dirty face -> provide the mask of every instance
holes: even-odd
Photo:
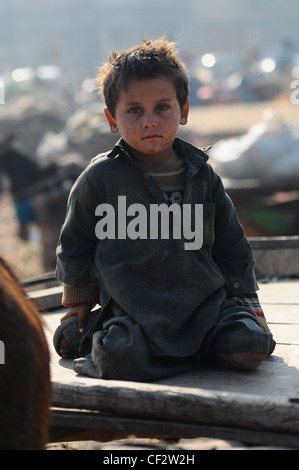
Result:
[[[172,145],[177,133],[179,125],[185,125],[187,122],[189,107],[189,102],[187,101],[181,110],[178,100],[176,91],[173,85],[169,79],[165,77],[136,81],[132,81],[129,85],[127,89],[120,91],[114,118],[106,108],[105,113],[107,118],[112,132],[114,133],[119,131],[123,138],[132,149],[135,158],[142,162],[155,164],[172,162],[177,159],[172,147]]]

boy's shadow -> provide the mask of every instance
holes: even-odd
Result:
[[[73,359],[67,359],[61,358],[58,360],[59,366],[60,366],[64,368],[69,370],[73,370]]]

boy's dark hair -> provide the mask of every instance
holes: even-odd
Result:
[[[95,80],[104,99],[106,106],[114,118],[116,106],[120,90],[126,90],[130,82],[161,77],[167,77],[173,84],[175,88],[179,104],[182,109],[188,98],[189,94],[189,81],[187,73],[184,66],[180,60],[175,47],[175,43],[168,40],[164,36],[159,39],[151,41],[143,40],[145,43],[117,53],[113,51],[108,60],[99,70]]]

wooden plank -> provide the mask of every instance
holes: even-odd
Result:
[[[249,238],[254,253],[256,270],[261,274],[265,276],[291,277],[299,276],[299,236],[290,236],[286,237],[263,237]]]
[[[116,422],[123,423],[124,431],[140,433],[147,431],[151,436],[157,431],[170,433],[180,429],[191,433],[196,428],[197,435],[222,437],[229,440],[235,432],[236,439],[245,441],[252,435],[252,442],[256,443],[257,436],[264,436],[266,443],[283,445],[282,435],[289,438],[295,448],[299,441],[299,364],[298,281],[285,281],[265,284],[261,284],[259,295],[272,331],[278,344],[274,353],[254,372],[240,372],[208,366],[204,366],[190,373],[164,379],[154,384],[114,381],[108,381],[79,376],[72,369],[72,361],[60,359],[51,348],[51,362],[53,393],[53,406],[64,408],[82,410],[92,410],[93,417],[84,422],[81,415],[74,415],[72,424],[69,414],[64,424],[61,420],[53,423],[56,427],[66,426],[70,432],[82,431],[81,437],[89,435],[85,425],[96,432],[105,431],[119,431]],[[63,313],[61,309],[45,316],[49,341]]]
[[[62,441],[83,440],[97,440],[101,442],[114,439],[122,439],[132,435],[140,437],[177,438],[194,438],[203,437],[227,439],[245,443],[251,445],[259,445],[284,446],[288,448],[299,448],[298,435],[283,434],[270,432],[256,431],[251,431],[238,428],[202,425],[160,420],[147,420],[125,416],[107,415],[102,413],[62,409],[51,409],[51,416],[50,435],[51,441],[58,440]]]
[[[280,281],[265,283],[259,283],[259,288],[258,295],[260,300],[262,304],[278,304],[289,305],[293,304],[295,305],[299,305],[299,284],[298,280],[289,280],[287,281]]]
[[[299,277],[299,249],[285,249],[273,250],[267,249],[265,250],[254,250],[255,266],[256,271],[261,275],[265,277],[275,277],[282,278]]]
[[[294,398],[299,397],[298,385],[299,381],[299,349],[298,345],[290,345],[278,344],[273,355],[267,358],[255,372],[240,372],[209,365],[203,365],[196,370],[179,376],[171,377],[159,380],[158,383],[187,388],[198,388],[208,390],[215,390],[224,392],[228,394],[233,393],[260,396],[266,396]]]
[[[249,391],[250,393],[261,394],[269,394],[269,386],[271,386],[271,393],[277,396],[285,395],[292,396],[297,396],[299,379],[299,373],[294,367],[294,358],[297,354],[296,340],[298,339],[297,331],[289,338],[287,337],[288,333],[287,329],[281,330],[282,334],[280,337],[279,324],[281,323],[288,324],[289,317],[282,321],[280,319],[280,305],[268,304],[270,305],[263,306],[276,340],[283,343],[277,345],[274,355],[265,361],[255,373],[242,373],[214,368],[209,369],[200,367],[199,370],[193,373],[168,379],[167,378],[165,383],[195,387],[200,387],[237,392],[241,393]],[[66,309],[60,309],[44,316],[46,324],[46,332],[49,342],[51,350],[51,366],[53,379],[59,380],[82,381],[82,377],[77,376],[72,369],[72,360],[62,360],[53,349],[52,342],[52,335]],[[273,307],[277,309],[278,319],[274,321],[278,328],[278,333],[272,325],[272,319],[266,310]],[[92,379],[87,377],[83,381],[86,387],[93,383]],[[297,307],[293,305],[289,305],[285,307],[296,313]],[[271,287],[273,290],[278,283],[271,283]],[[288,348],[282,345],[288,340]],[[298,360],[295,366],[298,367]]]
[[[221,392],[214,390],[209,390],[169,386],[157,384],[153,384],[117,381],[107,381],[98,379],[97,385],[86,386],[79,383],[59,382],[53,382],[52,387],[53,392],[52,399],[53,406],[94,410],[117,414],[121,416],[129,414],[133,417],[141,417],[145,419],[162,419],[166,421],[173,420],[186,423],[236,427],[245,429],[262,431],[269,430],[273,432],[297,434],[299,439],[299,403],[283,397],[264,396]]]
[[[50,272],[44,273],[34,277],[25,279],[22,282],[22,286],[25,288],[30,288],[30,287],[39,285],[46,284],[47,288],[49,285],[54,283],[58,284],[59,283],[54,276],[54,271]]]
[[[296,304],[291,304],[287,305],[283,304],[277,304],[263,303],[262,305],[264,313],[269,324],[270,323],[295,324],[295,325],[299,324],[299,306]]]
[[[294,398],[299,397],[298,382],[299,384],[299,350],[298,345],[293,345],[277,344],[274,354],[265,360],[257,370],[253,372],[240,372],[209,365],[203,365],[191,372],[172,377],[167,377],[156,382],[160,384],[184,388],[196,388],[208,390],[214,390],[244,394],[244,393],[261,396],[265,396],[269,395],[277,397],[285,396],[283,397]],[[53,353],[51,363],[52,381],[74,383],[80,384],[87,388],[98,384],[98,379],[77,375],[72,368],[72,360],[63,359],[58,357],[56,353]],[[59,394],[56,398],[59,400]]]
[[[271,331],[276,342],[282,344],[288,344],[299,345],[299,325],[287,324],[270,324],[269,327]]]
[[[276,237],[249,237],[249,241],[254,251],[264,250],[278,250],[291,249],[295,249],[299,250],[299,236],[280,236]]]
[[[40,311],[44,311],[59,307],[61,306],[62,292],[62,286],[56,286],[54,287],[36,291],[29,292],[27,293],[28,297],[32,299],[36,304]]]

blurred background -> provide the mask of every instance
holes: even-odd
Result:
[[[299,235],[299,10],[297,0],[192,0],[150,0],[9,0],[0,0],[0,216],[0,254],[10,261],[22,279],[53,269],[57,239],[64,215],[67,196],[74,179],[96,154],[110,149],[118,137],[110,134],[103,113],[103,106],[92,82],[97,70],[113,49],[121,50],[141,42],[141,38],[154,39],[164,34],[176,41],[180,55],[189,71],[191,108],[189,124],[180,130],[180,136],[198,146],[213,146],[209,151],[210,162],[223,179],[228,193],[232,198],[248,237]]]

